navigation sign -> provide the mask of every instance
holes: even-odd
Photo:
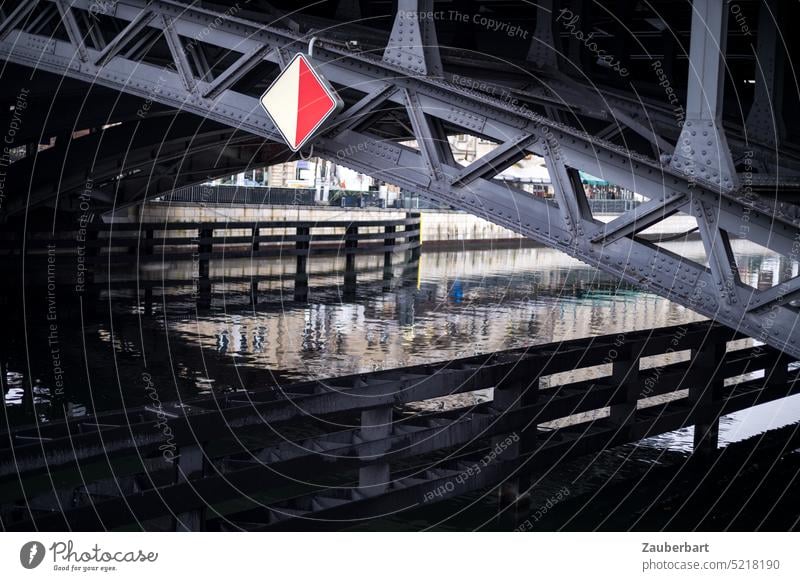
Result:
[[[261,104],[291,149],[296,152],[307,142],[327,119],[342,107],[342,102],[334,90],[320,74],[315,71],[311,63],[305,55],[298,53],[273,82],[260,99]]]

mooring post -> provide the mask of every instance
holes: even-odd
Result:
[[[413,261],[419,259],[421,251],[421,220],[414,225],[406,225],[405,229],[411,233],[406,239],[408,243],[412,244],[410,251],[410,260]],[[420,214],[407,214],[406,218],[420,218]]]
[[[385,250],[384,257],[384,280],[386,277],[388,268],[389,278],[391,278],[391,272],[395,242],[395,238],[396,226],[392,225],[386,225],[385,230],[386,237],[384,240],[384,246]]]
[[[254,227],[252,230],[252,250],[254,254],[260,250],[260,244],[258,238],[260,235],[260,228]]]
[[[363,411],[361,415],[361,427],[359,433],[360,439],[364,442],[386,439],[392,433],[393,409],[390,405]],[[359,493],[364,496],[374,496],[384,493],[388,488],[390,477],[390,466],[388,462],[376,461],[359,469]],[[368,449],[363,457],[374,457],[375,454],[384,453],[386,449],[377,447]]]
[[[355,297],[356,293],[356,285],[357,281],[356,268],[356,258],[355,251],[358,246],[358,226],[351,225],[347,227],[345,235],[345,256],[346,262],[344,280],[344,292],[343,294],[345,299],[351,299]]]
[[[294,301],[305,302],[308,300],[308,261],[310,253],[310,227],[297,227],[295,247],[296,251],[296,263]]]
[[[186,482],[196,478],[202,478],[205,474],[205,456],[202,446],[198,443],[180,448],[175,462],[176,466],[176,470],[175,483]],[[196,509],[176,515],[175,531],[198,531],[202,529],[203,523],[203,506]]]

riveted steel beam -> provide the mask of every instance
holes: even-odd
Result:
[[[398,0],[398,6],[388,44],[382,58],[386,63],[406,70],[414,74],[442,76],[443,71],[434,22],[434,0]]]
[[[5,40],[9,33],[15,28],[19,27],[32,10],[37,6],[39,0],[22,0],[16,7],[0,24],[0,41]]]
[[[88,54],[77,22],[66,0],[56,0],[56,4],[63,24],[71,43],[77,48],[80,60],[85,62],[88,58]]]
[[[531,133],[522,133],[517,137],[513,138],[497,147],[487,154],[476,160],[462,170],[454,181],[454,185],[459,186],[468,185],[479,178],[490,179],[528,155],[525,148],[538,139],[538,135]]]
[[[727,28],[727,5],[717,0],[693,0],[689,74],[687,94],[686,119],[671,161],[672,167],[682,172],[687,176],[715,184],[725,190],[732,190],[738,187],[738,179],[722,124],[722,102],[724,82],[724,62]]]
[[[755,89],[754,99],[746,121],[747,136],[751,139],[773,146],[779,145],[785,137],[786,129],[783,118],[782,80],[783,76],[781,72],[784,64],[784,51],[778,48],[780,30],[778,24],[778,6],[776,0],[762,0],[760,5],[758,34],[756,54]]]
[[[649,201],[618,217],[597,229],[594,234],[590,235],[592,242],[609,242],[625,236],[634,235],[662,221],[679,210],[683,206],[687,205],[686,194],[680,193],[669,193],[664,197]]]
[[[155,17],[154,13],[144,9],[138,13],[136,17],[131,20],[126,27],[109,42],[95,58],[94,63],[98,66],[103,66],[118,54],[131,40],[145,29]]]
[[[795,254],[800,225],[794,216],[759,197],[720,187],[713,175],[693,174],[589,135],[585,131],[546,118],[525,107],[429,75],[413,74],[368,52],[356,53],[320,37],[313,52],[319,71],[331,82],[360,92],[355,108],[339,128],[335,121],[314,140],[317,155],[480,216],[540,242],[762,340],[794,356],[800,356],[800,334],[795,330],[797,313],[788,302],[762,296],[769,309],[747,309],[747,293],[760,298],[760,293],[737,282],[731,270],[729,238],[737,235],[789,257]],[[102,52],[89,47],[87,63],[76,58],[76,46],[58,39],[43,39],[14,27],[0,46],[0,54],[10,62],[60,74],[156,102],[272,140],[280,138],[255,98],[226,87],[211,99],[204,96],[213,82],[193,77],[187,84],[190,72],[161,67],[114,52],[116,56],[102,59],[115,39]],[[636,227],[619,236],[598,237],[598,225],[585,210],[576,174],[579,169],[655,200],[667,200],[670,195],[683,196],[669,211],[701,202],[704,228],[703,238],[712,268],[632,236]],[[143,27],[159,29],[161,20],[167,17],[176,36],[202,38],[204,43],[245,54],[267,45],[276,47],[264,59],[279,64],[283,53],[306,48],[305,38],[292,32],[168,0],[129,0],[118,5],[115,16],[131,25],[152,16]],[[546,157],[558,194],[558,204],[492,181],[482,169],[464,180],[464,169],[447,156],[443,126],[449,130],[472,134],[496,141],[504,154],[514,149],[508,144],[526,133],[540,138],[517,146],[525,152]],[[353,119],[367,120],[376,103],[405,108],[418,149],[377,138]],[[636,214],[627,214],[615,227],[619,233],[636,221]],[[89,0],[74,0],[72,11],[89,10]],[[659,210],[650,206],[647,221],[654,220]],[[719,109],[708,106],[700,114],[717,114]],[[487,168],[493,165],[490,157],[481,162]]]

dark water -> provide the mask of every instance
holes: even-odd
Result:
[[[424,252],[417,263],[398,259],[388,273],[381,257],[357,257],[355,288],[344,287],[345,258],[311,257],[307,300],[295,300],[295,259],[227,260],[211,264],[211,305],[198,308],[192,263],[175,263],[116,269],[98,277],[98,293],[78,295],[68,282],[75,269],[67,257],[57,257],[55,270],[48,270],[46,260],[32,261],[7,275],[0,305],[5,315],[0,336],[3,371],[4,420],[13,424],[54,419],[66,410],[70,416],[147,403],[147,386],[154,384],[162,401],[264,386],[293,379],[322,378],[590,336],[674,325],[702,319],[697,314],[655,295],[637,291],[558,252],[540,248]],[[684,467],[693,436],[691,427],[536,473],[522,513],[532,530],[575,529],[791,528],[800,508],[784,504],[798,497],[799,454],[786,454],[779,462],[760,452],[710,470]],[[497,520],[496,491],[485,491],[361,526],[373,529],[508,529]],[[800,426],[800,397],[755,407],[721,419],[721,445],[746,446],[746,439],[780,426]],[[739,269],[752,286],[772,285],[793,274],[792,268],[754,247],[739,247]],[[672,250],[695,259],[703,254],[699,242],[672,243]],[[24,396],[26,382],[34,387],[35,412]]]
[[[18,281],[11,281],[4,309],[8,316],[3,334],[5,361],[4,402],[11,417],[23,412],[23,382],[30,381],[35,389],[37,416],[45,421],[65,404],[73,415],[147,402],[143,373],[151,376],[163,401],[205,393],[260,387],[292,379],[320,378],[435,361],[505,349],[604,334],[667,326],[700,320],[699,315],[655,295],[637,291],[552,249],[540,248],[424,252],[418,262],[406,263],[399,256],[388,275],[381,256],[360,256],[356,263],[357,283],[352,294],[343,286],[345,258],[320,257],[310,260],[307,301],[295,301],[295,259],[227,260],[211,263],[212,297],[210,308],[198,309],[192,263],[151,264],[117,269],[98,277],[98,296],[77,296],[71,286],[57,284],[70,277],[68,258],[56,259],[55,287],[48,287],[46,264],[26,263]],[[722,440],[733,441],[798,419],[800,407],[793,399],[725,418]],[[739,248],[742,276],[756,284],[773,276],[776,283],[785,267],[755,247]],[[687,450],[691,443],[691,432],[660,437],[656,443]],[[688,257],[703,253],[699,242],[672,243],[672,250]],[[254,294],[253,280],[260,281]]]

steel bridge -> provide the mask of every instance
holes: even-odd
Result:
[[[490,220],[694,310],[795,357],[800,357],[795,300],[800,280],[792,271],[771,288],[757,290],[740,280],[732,240],[745,239],[796,262],[800,157],[796,131],[798,79],[785,58],[798,42],[779,26],[797,16],[797,6],[771,0],[738,2],[735,9],[721,1],[541,0],[537,2],[475,0],[458,6],[426,0],[398,0],[394,3],[344,0],[299,5],[289,1],[181,2],[170,0],[25,0],[3,3],[0,20],[3,91],[2,126],[14,129],[7,143],[19,160],[9,166],[3,185],[2,219],[57,221],[54,215],[76,209],[82,193],[110,210],[184,185],[291,158],[257,99],[294,52],[306,52],[346,103],[342,112],[318,134],[306,151]],[[637,236],[643,230],[678,212],[695,217],[706,253],[706,261],[691,261]],[[647,201],[606,225],[593,217],[577,172],[584,171],[641,194]],[[544,157],[556,193],[553,200],[538,198],[493,178],[529,153]],[[497,144],[492,151],[464,167],[455,161],[446,137],[469,133]]]

